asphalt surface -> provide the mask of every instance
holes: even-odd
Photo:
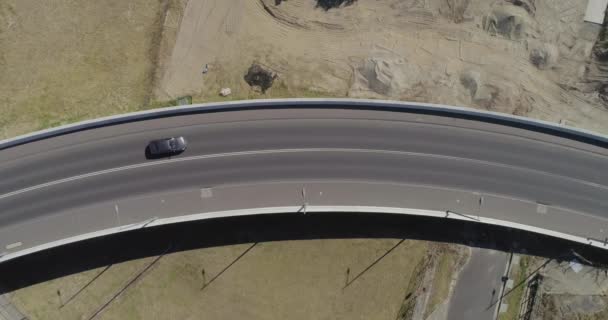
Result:
[[[223,112],[210,114],[182,116],[131,123],[89,130],[30,143],[0,151],[0,232],[18,226],[28,235],[24,225],[51,219],[88,206],[200,188],[290,182],[338,182],[373,183],[374,192],[381,193],[384,184],[399,184],[442,188],[540,203],[548,207],[564,209],[595,221],[581,220],[579,227],[608,228],[608,149],[532,131],[482,122],[427,115],[365,110],[326,110],[313,108]],[[148,160],[143,152],[149,140],[179,135],[185,136],[189,143],[187,152],[169,159]],[[528,215],[514,211],[512,221],[526,224]],[[256,196],[256,201],[271,200],[272,191]],[[250,199],[245,196],[227,202],[239,202],[246,206]],[[428,200],[429,205],[442,200],[439,196]],[[27,235],[17,240],[27,245]],[[48,240],[57,240],[55,234]]]
[[[501,278],[505,271],[506,264],[509,258],[508,253],[487,249],[477,248],[473,247],[469,260],[462,270],[450,300],[450,304],[448,309],[447,320],[465,320],[469,319],[484,320],[494,320],[495,311],[498,306],[497,301],[500,295],[501,289]]]

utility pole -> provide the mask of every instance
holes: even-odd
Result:
[[[206,284],[206,273],[204,268],[203,267],[201,271],[203,283],[202,286],[202,288],[204,288]]]
[[[345,288],[348,284],[350,279],[349,280],[350,276],[350,268],[348,267],[346,271],[346,277]]]

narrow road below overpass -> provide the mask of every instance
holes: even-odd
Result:
[[[501,287],[501,277],[504,275],[506,264],[509,258],[508,253],[487,249],[473,247],[469,260],[462,271],[458,280],[450,301],[447,320],[463,320],[467,319],[486,320],[493,320],[498,304],[496,303],[500,295]]]

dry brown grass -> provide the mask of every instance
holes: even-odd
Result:
[[[116,0],[82,1],[54,0],[43,1],[29,0],[5,0],[0,3],[0,102],[0,137],[6,137],[84,119],[136,110],[146,105],[152,82],[158,48],[162,14],[161,1],[137,0],[124,1]]]
[[[421,241],[406,240],[377,262],[372,264],[397,243],[399,239],[352,239],[348,240],[318,240],[259,243],[201,291],[203,267],[208,282],[246,250],[251,244],[209,248],[171,254],[164,257],[101,313],[99,319],[230,319],[237,318],[266,319],[394,319],[402,303],[408,287],[418,276],[415,269],[428,253],[429,243]],[[15,292],[13,301],[31,319],[86,319],[136,274],[152,261],[153,257],[114,265],[61,310],[56,292],[60,288],[64,297],[70,297],[102,270],[94,270],[38,284]],[[345,288],[347,268],[351,283]]]
[[[508,306],[507,310],[499,315],[499,320],[518,320],[521,306],[521,302],[526,286],[525,284],[519,285],[526,280],[529,275],[528,266],[529,268],[530,257],[526,256],[521,256],[520,261],[518,266],[517,264],[514,274],[512,272],[513,283],[518,286],[511,291],[508,296],[502,299]]]
[[[438,306],[449,298],[450,293],[454,280],[457,276],[462,268],[468,257],[468,251],[464,250],[463,248],[448,244],[438,244],[436,247],[436,256],[437,262],[433,279],[432,288],[432,294],[430,297],[425,314],[426,317],[431,314]]]

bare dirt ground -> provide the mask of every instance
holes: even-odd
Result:
[[[500,320],[548,320],[553,319],[576,320],[599,320],[608,318],[608,298],[606,294],[608,289],[608,275],[606,266],[579,264],[584,259],[576,259],[561,261],[531,256],[520,256],[519,262],[512,266],[512,271],[510,276],[513,281],[513,286],[507,292],[503,302],[508,305],[508,310],[498,316]]]
[[[251,319],[310,319],[311,315],[319,319],[424,319],[414,315],[416,305],[423,300],[442,302],[447,298],[452,279],[458,272],[457,264],[466,259],[465,247],[411,240],[387,239],[352,239],[348,240],[315,240],[272,242],[207,248],[136,260],[109,266],[53,280],[12,292],[11,301],[31,319],[89,319],[98,312],[96,319],[198,319],[202,316],[212,319],[246,318]],[[426,303],[421,310],[421,316],[427,307]],[[435,279],[426,283],[422,278]],[[445,269],[442,265],[454,267]]]
[[[573,269],[569,262],[550,262],[541,272],[543,277],[540,288],[538,307],[534,310],[532,320],[551,319],[577,320],[581,319],[590,320],[608,319],[608,273],[606,268],[595,268],[588,266],[581,266],[580,270]]]
[[[550,0],[507,1],[503,0],[412,0],[356,1],[351,5],[325,10],[317,6],[315,0],[189,0],[186,6],[174,47],[155,91],[157,99],[171,99],[184,94],[194,95],[195,101],[217,100],[220,87],[231,87],[233,94],[230,99],[295,96],[342,96],[407,100],[466,106],[526,116],[590,129],[607,133],[608,110],[599,93],[605,73],[592,52],[602,26],[583,22],[586,1]],[[279,75],[273,87],[262,94],[252,90],[243,78],[249,67],[255,61]],[[201,73],[206,64],[209,72]]]

